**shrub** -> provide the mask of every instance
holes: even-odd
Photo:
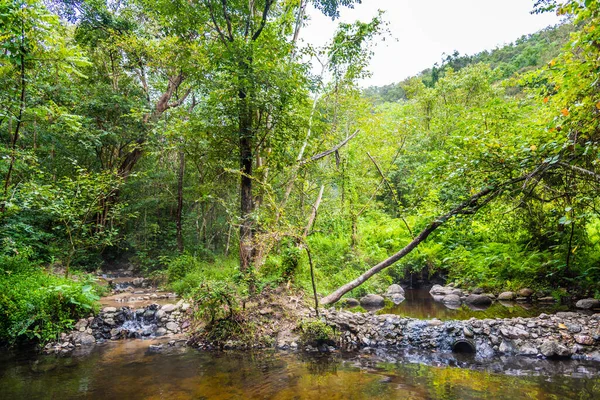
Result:
[[[46,272],[29,260],[26,250],[12,255],[0,255],[0,342],[4,342],[12,345],[21,342],[37,342],[42,344],[57,338],[58,334],[71,328],[78,319],[84,317],[97,310],[100,289],[91,276],[84,274],[76,276],[77,280],[69,279]]]

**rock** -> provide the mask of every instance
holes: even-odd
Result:
[[[531,297],[534,293],[534,292],[532,289],[528,288],[523,288],[518,291],[517,294],[519,297],[523,297],[527,298]]]
[[[553,297],[549,296],[545,297],[542,297],[538,299],[539,302],[544,303],[554,303],[556,301]]]
[[[359,306],[360,304],[360,303],[357,299],[353,298],[345,298],[347,299],[343,299],[345,305],[350,308]]]
[[[173,304],[169,304],[162,306],[161,309],[159,309],[165,313],[170,313],[176,310],[177,308],[177,306]]]
[[[450,293],[451,294],[461,296],[463,295],[463,291],[460,289],[452,289]]]
[[[103,313],[115,313],[117,310],[117,308],[115,307],[104,307],[102,310]]]
[[[549,358],[556,357],[568,357],[571,355],[571,351],[566,347],[553,340],[544,341],[540,347],[540,351],[544,356]]]
[[[148,350],[151,352],[159,352],[161,351],[163,347],[162,345],[158,345],[152,344],[153,345],[149,345]]]
[[[442,302],[445,304],[460,304],[461,302],[460,296],[459,296],[455,294],[449,294],[442,299]]]
[[[112,340],[116,340],[120,338],[121,334],[123,331],[119,328],[114,328],[110,330],[110,336]]]
[[[584,299],[577,301],[576,306],[577,308],[584,309],[591,309],[600,308],[600,301],[592,298],[587,298],[589,299]]]
[[[591,337],[587,335],[582,335],[576,334],[578,335],[574,335],[574,338],[577,343],[583,345],[593,345],[594,343],[594,339]]]
[[[188,303],[184,303],[186,302],[182,303],[181,308],[182,311],[185,312],[189,309],[190,309],[191,305]]]
[[[472,295],[467,296],[465,302],[469,304],[480,306],[485,305],[489,305],[493,302],[492,301],[489,297],[482,295],[474,294],[470,294]]]
[[[430,294],[433,295],[447,295],[452,293],[453,288],[449,288],[443,287],[439,285],[434,285],[430,290]]]
[[[528,301],[528,298],[519,296],[520,297],[516,297],[515,301],[523,303]]]
[[[522,355],[530,356],[534,356],[538,354],[538,349],[534,346],[532,344],[526,343],[519,347],[519,354]]]
[[[498,295],[498,300],[510,301],[515,299],[515,293],[511,291],[505,291],[507,292],[503,292]]]
[[[179,330],[179,326],[177,323],[173,322],[168,322],[166,325],[166,329],[173,332],[177,332]]]
[[[476,295],[482,294],[484,293],[484,289],[479,287],[477,288],[476,288],[471,291],[473,295],[474,294],[478,294]]]
[[[403,296],[404,297],[405,292],[403,288],[399,285],[397,284],[393,284],[389,286],[385,294],[386,297],[391,297],[395,294],[399,294]]]
[[[402,294],[398,293],[397,293],[390,295],[390,300],[396,305],[400,304],[401,303],[405,300],[405,298]]]
[[[92,345],[96,343],[96,340],[94,336],[84,332],[75,332],[73,335],[73,341],[75,344],[79,344],[85,346],[87,346]]]
[[[500,331],[503,336],[510,339],[522,339],[529,338],[529,334],[530,333],[525,330],[518,327],[505,326],[505,327],[500,328]]]
[[[472,338],[474,337],[474,333],[473,332],[470,328],[466,327],[463,327],[463,332],[465,336],[465,337]]]
[[[500,353],[509,354],[514,352],[514,347],[511,342],[507,341],[502,341],[498,349]]]
[[[133,286],[137,287],[142,286],[143,282],[144,282],[144,278],[142,277],[138,278],[136,278],[132,280],[132,282]]]
[[[87,319],[81,319],[76,323],[74,328],[79,331],[82,332],[86,331],[88,324],[89,323]]]
[[[383,297],[378,295],[372,294],[367,294],[367,295],[361,298],[360,301],[361,306],[365,307],[366,308],[370,307],[372,308],[379,307],[383,307],[385,303],[385,301]]]

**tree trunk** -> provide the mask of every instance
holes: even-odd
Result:
[[[179,154],[178,184],[177,191],[177,210],[176,215],[177,243],[178,251],[183,254],[184,248],[182,225],[183,199],[183,185],[185,169],[185,153],[183,149],[180,149]]]
[[[240,180],[240,215],[241,219],[240,230],[240,272],[245,273],[250,271],[252,267],[254,255],[254,251],[252,213],[254,209],[252,189],[253,156],[252,149],[253,140],[252,119],[252,114],[246,88],[240,88],[239,93],[240,106],[239,115],[239,150],[241,175]],[[241,67],[243,71],[248,71],[249,67],[247,63],[242,63]]]

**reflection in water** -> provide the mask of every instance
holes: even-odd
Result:
[[[475,399],[479,398],[526,399],[600,398],[600,381],[597,364],[526,359],[499,358],[492,361],[446,354],[416,352],[393,353],[375,350],[360,353],[324,355],[290,354],[275,351],[210,353],[186,348],[168,347],[161,353],[147,352],[148,341],[123,341],[96,347],[92,354],[67,358],[48,356],[35,359],[30,353],[0,358],[0,398],[13,399],[325,399],[372,399],[376,398],[421,399]]]
[[[405,293],[406,300],[398,305],[392,305],[379,310],[377,314],[394,314],[413,318],[426,319],[437,318],[443,320],[453,319],[466,320],[474,317],[479,319],[490,318],[534,317],[544,313],[555,313],[558,311],[566,311],[569,307],[552,304],[534,304],[499,301],[486,308],[471,306],[464,304],[444,304],[435,300],[426,289],[407,289]]]

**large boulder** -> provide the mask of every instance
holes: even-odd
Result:
[[[367,295],[361,298],[360,301],[361,306],[365,308],[372,308],[383,307],[385,303],[385,301],[383,297],[378,295],[372,294],[367,294]]]
[[[509,301],[510,301],[514,300],[516,296],[514,292],[510,291],[505,291],[507,292],[503,292],[498,295],[498,300]]]
[[[385,294],[386,297],[391,297],[396,294],[400,294],[400,295],[404,296],[405,292],[403,288],[399,285],[397,284],[393,284],[389,286]]]
[[[488,296],[475,294],[470,294],[472,295],[467,296],[465,302],[472,305],[479,306],[484,306],[489,305],[493,302],[492,301]]]
[[[600,301],[592,298],[587,298],[589,299],[584,299],[577,301],[576,306],[577,308],[584,309],[591,309],[600,308]]]

